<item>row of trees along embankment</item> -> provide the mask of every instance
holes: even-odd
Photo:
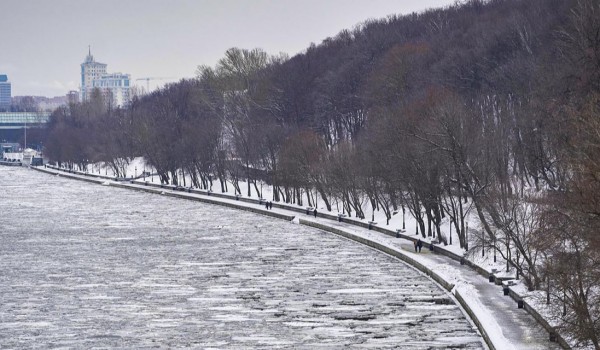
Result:
[[[196,78],[184,80],[144,96],[137,96],[126,109],[111,109],[99,91],[88,101],[55,111],[48,126],[46,154],[54,161],[80,167],[102,161],[122,176],[131,157],[142,156],[164,182],[208,188],[215,181],[215,189],[225,191],[232,185],[238,193],[248,195],[259,192],[261,180],[273,186],[273,200],[311,206],[317,195],[329,210],[343,211],[364,219],[364,202],[383,212],[389,220],[395,211],[408,210],[418,221],[418,233],[447,242],[439,227],[443,219],[450,219],[461,246],[466,248],[466,215],[475,216],[481,224],[470,239],[471,250],[485,245],[509,261],[531,290],[550,288],[556,307],[556,318],[567,334],[600,350],[600,47],[600,5],[594,0],[497,0],[493,1],[470,1],[443,9],[364,22],[352,30],[345,30],[293,57],[269,55],[261,50],[229,49],[215,67],[199,66]]]

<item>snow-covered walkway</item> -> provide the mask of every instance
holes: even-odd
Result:
[[[95,179],[94,182],[152,192],[170,196],[186,198],[230,206],[265,214],[275,214],[281,218],[297,217],[295,221],[323,228],[329,231],[342,231],[353,240],[367,240],[394,252],[393,255],[414,261],[432,271],[448,283],[454,286],[453,293],[464,302],[473,315],[491,346],[496,349],[562,349],[557,343],[550,342],[548,332],[529,314],[523,309],[519,309],[516,302],[510,296],[504,296],[502,288],[492,283],[469,267],[442,255],[431,253],[424,248],[421,253],[415,253],[412,241],[391,236],[344,222],[340,222],[326,218],[303,214],[276,206],[270,210],[266,210],[264,205],[247,201],[209,196],[205,193],[191,192],[149,186],[142,183],[126,183]],[[39,169],[50,172],[58,172],[50,169]],[[85,176],[68,174],[81,178]]]

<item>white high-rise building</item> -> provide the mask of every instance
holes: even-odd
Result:
[[[8,79],[7,75],[2,74],[1,76],[0,74],[0,109],[4,110],[8,110],[10,108],[11,104],[11,84],[8,80]]]
[[[93,89],[96,88],[100,89],[111,102],[112,106],[126,106],[130,101],[130,81],[131,79],[129,74],[115,73],[107,73],[107,64],[96,62],[91,54],[91,48],[84,62],[81,65],[81,101],[86,101],[90,96]]]
[[[86,101],[90,97],[91,91],[93,87],[93,81],[97,79],[106,74],[107,64],[96,62],[91,54],[91,49],[89,49],[89,53],[85,60],[81,65],[81,101]]]

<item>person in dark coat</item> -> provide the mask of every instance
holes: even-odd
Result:
[[[269,203],[269,209],[273,210],[272,209],[272,201],[269,201],[268,205]]]
[[[314,214],[315,219],[317,216],[317,209],[315,208],[313,212]]]
[[[269,208],[269,202],[267,201],[266,200],[265,204],[267,211]]]
[[[423,245],[420,239],[417,241],[417,243],[418,251],[421,252],[422,246]]]
[[[415,240],[414,245],[414,249],[416,253],[418,250],[417,240],[416,242]]]

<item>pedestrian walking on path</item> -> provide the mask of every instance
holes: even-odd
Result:
[[[317,209],[315,208],[313,212],[314,214],[315,219],[317,216]]]
[[[417,241],[414,242],[414,247],[416,253],[418,250],[418,248]]]
[[[417,246],[419,254],[421,252],[422,246],[423,244],[421,240],[419,239],[417,242]]]

